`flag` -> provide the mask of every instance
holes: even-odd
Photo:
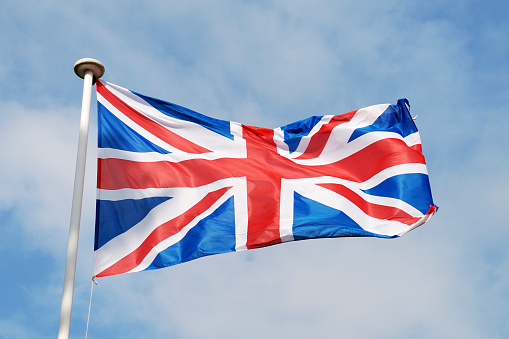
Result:
[[[174,104],[133,92],[108,82],[97,81],[98,113],[98,177],[94,258],[94,276],[99,277],[166,267],[208,255],[253,249],[289,241],[330,237],[369,236],[385,238],[397,237],[426,222],[438,209],[433,202],[419,134],[409,111],[408,100],[402,99],[395,104],[376,105],[339,115],[314,116],[276,129],[256,127],[212,118]]]

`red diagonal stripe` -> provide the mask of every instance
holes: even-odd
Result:
[[[311,137],[309,144],[304,153],[295,159],[310,159],[318,157],[322,152],[330,137],[332,129],[339,125],[350,121],[357,111],[358,110],[350,112],[343,114],[334,116],[329,123],[322,125],[319,131]]]
[[[175,133],[159,124],[143,114],[134,109],[121,100],[110,91],[99,81],[97,81],[97,92],[101,95],[116,108],[134,122],[161,140],[178,149],[188,153],[197,154],[211,152],[210,150],[193,143],[186,139],[181,137]]]
[[[225,187],[207,194],[202,200],[179,216],[159,226],[147,237],[139,247],[128,255],[97,275],[95,276],[100,277],[125,273],[130,271],[139,265],[151,250],[158,244],[168,238],[178,233],[196,217],[208,209],[222,196],[232,187]]]
[[[374,218],[384,220],[384,219],[397,221],[409,225],[413,224],[420,220],[420,218],[413,217],[409,214],[402,210],[394,207],[371,203],[367,201],[350,189],[343,185],[332,183],[318,184],[318,185],[330,190],[346,198],[362,210],[366,214]]]

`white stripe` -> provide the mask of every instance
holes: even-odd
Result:
[[[247,189],[247,181],[246,177],[238,179],[242,179],[242,184],[240,182],[231,189],[234,195],[235,217],[235,224],[236,244],[235,251],[247,250],[248,221],[248,212]]]
[[[280,202],[280,237],[282,242],[294,241],[293,234],[293,228],[294,206],[294,188],[292,187],[292,183],[297,183],[292,179],[281,179]]]
[[[245,139],[243,139],[243,129],[242,124],[235,122],[230,122],[230,131],[231,133],[234,137],[237,142],[240,142]],[[244,143],[246,142],[244,141],[243,141]],[[237,140],[240,139],[242,140]]]
[[[360,184],[360,188],[366,190],[372,188],[376,186],[388,178],[398,175],[403,174],[409,174],[413,173],[424,174],[428,174],[426,165],[418,163],[408,163],[390,167],[383,170],[379,172],[369,179]]]
[[[409,135],[408,135],[404,138],[403,139],[407,145],[408,146],[410,147],[416,145],[421,144],[421,140],[419,132],[415,132]]]
[[[180,194],[190,194],[187,192],[192,192],[198,190],[203,190],[214,191],[229,186],[239,185],[244,178],[240,177],[241,178],[229,178],[221,179],[199,187],[182,187],[160,188],[148,188],[142,189],[124,188],[115,190],[101,189],[97,189],[97,193],[98,199],[103,200],[115,201],[129,199],[141,199],[153,197],[170,197],[177,196]]]
[[[150,188],[140,189],[124,188],[115,190],[101,189],[97,188],[97,200],[113,201],[117,201],[131,199],[136,200],[154,197],[172,197],[187,190],[191,190],[194,188]]]
[[[174,163],[189,160],[201,159],[204,160],[214,160],[226,157],[226,152],[214,152],[198,154],[189,153],[185,153],[179,150],[173,153],[163,154],[156,152],[134,152],[109,148],[98,148],[98,158],[103,159],[117,159],[142,162],[154,162],[165,161]],[[245,158],[246,156],[245,147],[243,150],[232,148],[232,151],[228,153],[227,158]]]

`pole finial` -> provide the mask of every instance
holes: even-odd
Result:
[[[102,77],[105,72],[105,68],[103,64],[97,60],[89,58],[84,58],[77,61],[74,66],[74,71],[80,78],[84,78],[86,70],[91,70],[93,74],[94,81]]]

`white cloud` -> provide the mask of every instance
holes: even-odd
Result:
[[[79,110],[75,107],[56,107],[39,110],[27,109],[21,104],[9,102],[1,104],[0,124],[4,127],[0,137],[0,144],[2,144],[2,175],[0,179],[0,211],[13,214],[13,220],[20,221],[26,242],[22,245],[33,250],[40,249],[56,254],[62,248],[54,244],[65,244],[67,237],[65,230],[68,230],[77,144],[77,135],[79,127]],[[3,227],[11,227],[4,223]],[[91,159],[93,165],[95,159]]]

